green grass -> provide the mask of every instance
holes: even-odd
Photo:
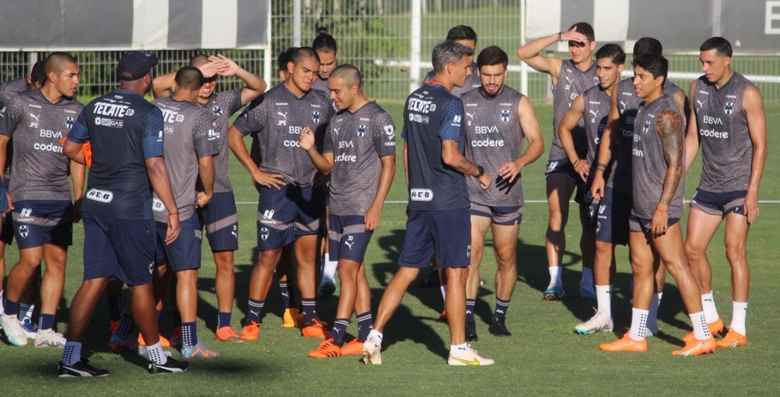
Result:
[[[776,380],[780,358],[775,340],[780,323],[776,289],[779,272],[774,261],[780,205],[764,203],[760,220],[753,228],[748,246],[752,275],[752,290],[749,313],[750,347],[694,359],[672,358],[671,353],[687,330],[688,321],[671,278],[667,279],[660,324],[664,338],[650,338],[650,353],[635,355],[611,355],[598,352],[596,344],[615,338],[610,334],[581,337],[572,333],[573,325],[590,312],[575,300],[553,303],[542,302],[540,290],[547,283],[543,237],[546,221],[545,204],[528,203],[519,237],[518,267],[520,274],[507,322],[515,336],[499,340],[489,335],[485,321],[493,306],[494,254],[488,249],[482,265],[486,288],[482,289],[477,309],[480,340],[474,346],[498,362],[493,368],[447,368],[445,355],[448,337],[446,325],[435,320],[441,305],[437,289],[412,288],[387,328],[383,367],[363,367],[353,358],[317,362],[305,356],[317,343],[280,328],[277,291],[273,290],[260,342],[249,344],[218,344],[209,329],[215,322],[214,266],[205,244],[200,284],[200,338],[223,354],[221,358],[206,363],[197,361],[188,375],[152,376],[123,357],[106,352],[107,310],[100,305],[91,326],[92,363],[113,370],[110,378],[89,380],[61,380],[54,377],[61,351],[52,349],[14,348],[0,343],[0,382],[4,395],[219,395],[354,395],[360,393],[384,395],[634,395],[638,393],[660,395],[778,395]],[[381,226],[373,238],[366,262],[375,305],[395,269],[405,223],[405,205],[387,204]],[[234,162],[231,169],[241,220],[241,249],[237,252],[238,308],[234,312],[234,326],[242,316],[250,267],[250,250],[255,239],[256,193],[242,169]],[[729,274],[719,231],[710,250],[717,304],[724,319],[730,320]],[[616,334],[621,335],[629,323],[630,272],[625,248],[620,248],[615,288]],[[82,279],[81,247],[83,239],[81,226],[76,227],[59,327],[64,330],[68,304]],[[575,292],[581,268],[577,253],[578,221],[565,229],[569,245],[564,279],[569,291]],[[527,199],[543,199],[543,158],[523,172]],[[770,157],[760,198],[780,200],[780,160]],[[336,297],[320,302],[320,313],[325,320],[333,320]],[[551,117],[550,107],[537,108],[549,144]],[[389,199],[405,200],[404,180],[400,172]],[[780,126],[780,108],[769,108],[769,128]],[[688,197],[698,181],[698,165],[687,179]],[[401,121],[399,105],[388,105],[396,121]],[[8,263],[16,262],[17,249],[9,248]]]

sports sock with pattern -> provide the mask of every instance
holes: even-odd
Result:
[[[510,301],[508,300],[502,300],[497,298],[496,301],[495,311],[494,313],[495,317],[501,320],[504,320],[508,311],[510,305]]]
[[[740,334],[740,335],[747,336],[746,331],[746,319],[748,304],[748,302],[741,302],[733,301],[732,304],[733,309],[732,314],[732,318],[730,326],[730,329]]]
[[[644,309],[632,308],[632,319],[629,332],[629,336],[632,340],[639,341],[644,340],[647,335],[647,323],[648,315],[649,311]]]
[[[69,366],[73,365],[80,361],[81,361],[81,349],[82,345],[80,342],[72,341],[67,341],[65,345],[62,359],[62,363]]]
[[[197,331],[196,322],[183,322],[181,325],[182,341],[182,345],[192,347],[196,346],[198,343]]]
[[[230,312],[220,312],[222,311],[218,312],[218,322],[217,329],[227,326],[229,327],[231,325],[231,321],[232,313]]]
[[[466,299],[466,307],[465,311],[466,317],[466,321],[474,321],[474,311],[476,304],[476,300],[474,299]]]
[[[373,321],[371,312],[361,313],[357,315],[358,334],[357,339],[361,341],[365,341],[372,328]]]
[[[316,318],[316,300],[306,299],[302,299],[301,302],[302,306],[303,318],[303,325],[310,325]]]
[[[290,293],[288,285],[286,282],[279,282],[279,288],[281,300],[281,304],[282,308],[283,311],[290,307]]]
[[[689,314],[694,333],[695,338],[698,340],[705,340],[711,337],[708,326],[706,321],[704,312],[697,312]]]
[[[705,318],[707,324],[711,324],[719,320],[719,317],[714,299],[714,295],[712,290],[702,294],[701,297],[702,306]]]
[[[246,317],[247,322],[251,322],[262,323],[264,315],[264,309],[265,301],[263,300],[256,301],[248,298],[248,309]]]
[[[164,351],[161,344],[158,339],[158,342],[154,344],[147,347],[146,349],[147,355],[149,360],[159,365],[163,365],[167,363],[167,356]]]
[[[332,338],[335,344],[339,346],[343,346],[346,336],[346,330],[349,325],[349,319],[335,319],[332,329]]]

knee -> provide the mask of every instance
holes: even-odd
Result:
[[[700,261],[704,258],[705,253],[705,249],[703,247],[699,247],[687,241],[686,240],[685,247],[685,252],[686,256],[690,262],[694,262],[696,263]]]
[[[726,242],[726,255],[727,259],[732,266],[740,264],[746,263],[745,256],[745,246],[744,242]]]

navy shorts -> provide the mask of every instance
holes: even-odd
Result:
[[[233,191],[229,192],[221,192],[215,193],[209,202],[206,207],[199,209],[200,223],[204,226],[209,244],[212,252],[227,251],[234,251],[238,249],[238,216]]]
[[[522,220],[522,206],[510,206],[504,207],[490,206],[477,203],[471,201],[469,211],[471,216],[485,217],[490,218],[492,223],[498,225],[507,225],[511,226],[520,224]]]
[[[151,282],[155,259],[155,246],[156,236],[153,220],[102,219],[97,217],[85,215],[83,219],[84,229],[84,280],[109,277],[120,280],[131,286],[147,284]]]
[[[12,244],[14,235],[13,217],[10,213],[3,216],[2,223],[0,227],[0,241],[7,245]]]
[[[73,227],[72,222],[73,206],[69,200],[26,200],[14,203],[13,217],[15,238],[19,249],[24,249],[37,247],[47,244],[52,244],[65,247],[72,245],[72,233]]]
[[[325,211],[326,195],[325,189],[321,187],[287,185],[281,189],[262,187],[258,206],[257,235],[258,249],[262,251],[282,248],[292,243],[299,237],[307,235],[316,235],[320,233],[321,221]]]
[[[551,175],[562,175],[568,178],[571,183],[576,187],[575,196],[575,201],[583,204],[586,191],[588,190],[588,185],[584,183],[580,177],[575,171],[571,163],[567,160],[558,160],[554,161],[548,161],[545,173],[548,182]]]
[[[434,255],[440,268],[455,267],[468,267],[470,259],[470,214],[467,208],[462,209],[422,211],[418,210],[409,210],[402,250],[399,259],[400,266],[422,268],[430,265]]]
[[[651,219],[641,218],[634,215],[630,215],[629,220],[629,228],[631,232],[641,232],[645,234],[650,234],[651,230]],[[669,218],[667,224],[669,228],[679,222],[679,218]]]
[[[344,259],[362,263],[373,232],[365,229],[365,216],[354,215],[346,216],[329,215],[328,219],[329,253],[330,260],[339,260]]]
[[[156,260],[157,265],[166,264],[175,272],[187,270],[199,269],[201,265],[201,256],[202,230],[197,216],[193,216],[180,222],[181,226],[181,231],[179,237],[170,245],[165,244],[165,236],[168,224],[160,222],[156,222],[157,237]]]
[[[699,209],[708,214],[720,216],[722,217],[732,212],[741,215],[745,215],[745,199],[747,192],[743,190],[730,192],[717,193],[705,191],[698,188],[691,201],[691,206],[695,208]]]
[[[629,219],[631,211],[632,201],[631,194],[617,192],[610,188],[606,188],[603,199],[598,203],[596,214],[595,232],[596,240],[617,245],[626,245],[628,241],[629,229]]]

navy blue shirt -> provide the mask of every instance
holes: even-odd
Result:
[[[138,94],[118,90],[94,100],[84,107],[67,138],[76,143],[90,142],[92,149],[92,164],[88,174],[87,191],[82,206],[83,213],[98,216],[108,216],[123,219],[152,219],[152,193],[144,159],[163,156],[163,120],[161,111]]]
[[[453,95],[442,86],[425,84],[407,97],[404,112],[404,127],[402,136],[406,142],[408,151],[409,193],[409,210],[442,210],[468,208],[469,202],[465,178],[463,174],[444,164],[442,157],[442,140],[452,140],[458,143],[459,150],[463,153],[465,146],[465,135],[462,127],[464,116],[463,104],[459,98]]]

